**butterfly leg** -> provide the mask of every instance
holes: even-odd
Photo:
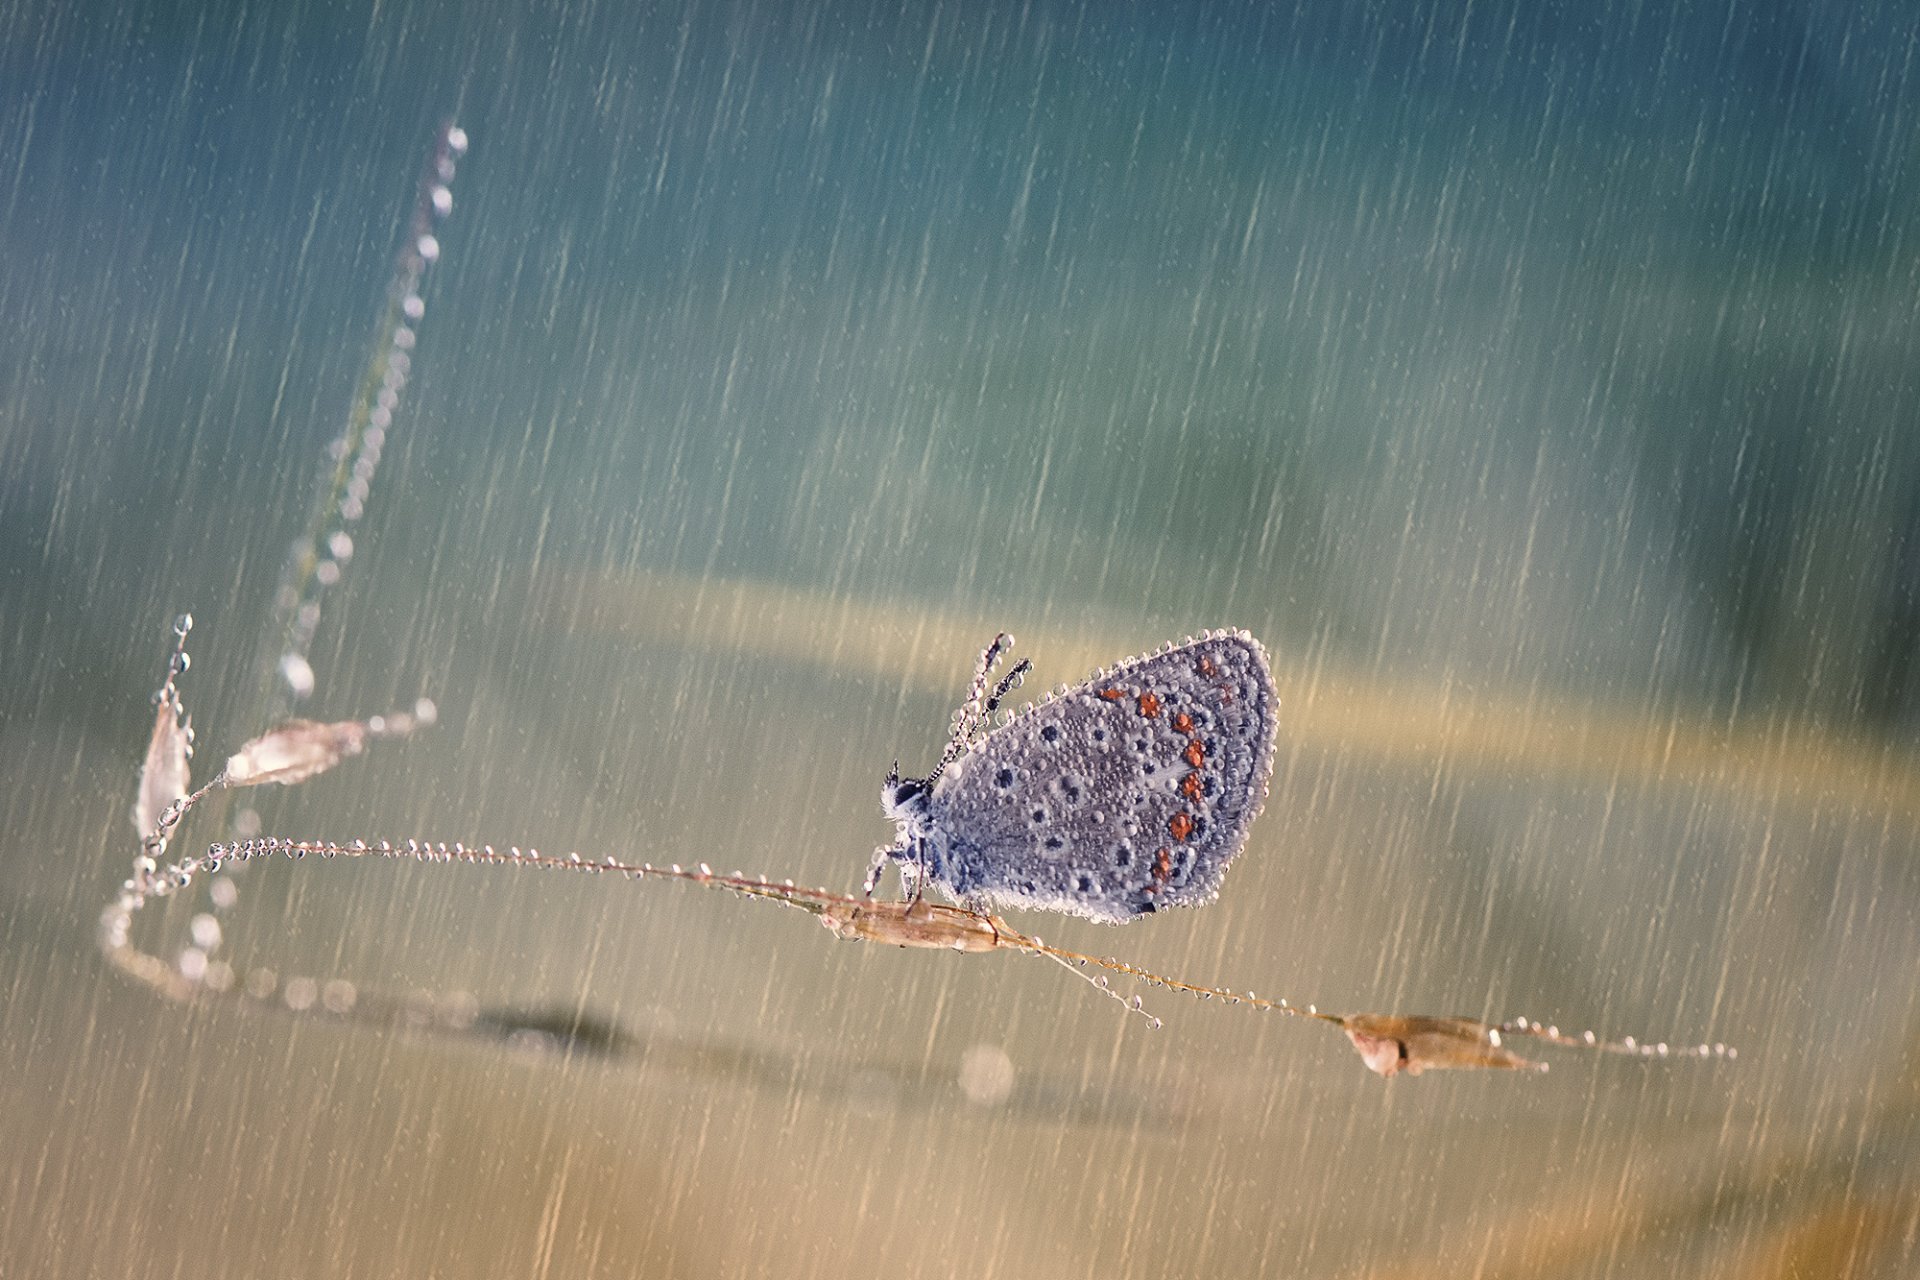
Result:
[[[900,842],[877,847],[863,886],[864,897],[872,898],[877,890],[889,861],[898,861],[904,900],[910,903],[920,902],[927,878],[924,857],[924,842],[904,836]]]
[[[902,852],[898,843],[878,846],[874,852],[871,864],[863,885],[864,897],[872,898],[884,873],[888,861],[898,856]]]

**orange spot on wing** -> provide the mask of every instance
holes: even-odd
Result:
[[[1161,705],[1157,695],[1150,691],[1139,694],[1138,703],[1140,713],[1146,718],[1156,718],[1160,715]]]
[[[1166,886],[1173,872],[1173,861],[1170,849],[1163,847],[1156,852],[1152,868],[1153,884],[1147,892],[1156,892]]]
[[[1175,815],[1169,822],[1169,829],[1170,833],[1176,841],[1185,842],[1193,833],[1195,826],[1192,816],[1183,811]]]
[[[1175,715],[1171,722],[1174,728],[1180,733],[1190,735],[1195,732],[1195,726],[1190,716],[1183,711]]]
[[[1108,688],[1099,691],[1099,697],[1110,702],[1117,702],[1123,699],[1125,695],[1120,689]]]
[[[1205,764],[1205,750],[1202,744],[1197,739],[1189,742],[1182,755],[1188,764],[1197,770]]]
[[[1199,799],[1203,793],[1203,776],[1197,771],[1186,773],[1179,785],[1179,792],[1188,799]]]
[[[1197,669],[1200,674],[1210,678],[1217,674],[1218,668],[1211,656],[1203,654],[1198,658]]]

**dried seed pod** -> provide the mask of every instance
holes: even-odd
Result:
[[[181,614],[173,624],[174,645],[164,681],[154,697],[156,716],[140,775],[132,819],[141,841],[164,843],[165,832],[161,830],[162,821],[175,804],[186,798],[190,785],[189,761],[192,754],[193,731],[178,690],[178,678],[188,670],[190,662],[185,646],[194,622],[190,614]]]
[[[1368,1068],[1385,1078],[1404,1073],[1413,1077],[1428,1069],[1504,1069],[1547,1070],[1546,1064],[1524,1059],[1503,1046],[1500,1029],[1470,1018],[1415,1015],[1358,1014],[1341,1016],[1338,1021]]]
[[[163,698],[159,706],[142,769],[132,819],[138,835],[144,839],[156,833],[161,815],[188,792],[191,731],[186,717],[174,699]]]
[[[366,724],[356,721],[325,723],[296,718],[246,743],[228,760],[223,775],[227,784],[234,787],[270,784],[292,785],[317,775],[363,750],[369,733]]]

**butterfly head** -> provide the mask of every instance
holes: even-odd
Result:
[[[901,778],[896,762],[890,769],[883,782],[881,797],[882,806],[888,817],[898,822],[911,821],[925,813],[931,789],[928,779]]]

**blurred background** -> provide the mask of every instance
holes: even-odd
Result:
[[[0,1274],[27,1276],[1911,1276],[1920,1253],[1920,761],[1920,335],[1919,30],[1905,4],[1482,4],[316,3],[175,6],[19,0],[0,7],[0,1181]],[[456,839],[735,867],[846,891],[890,832],[875,801],[887,765],[930,766],[981,644],[1007,628],[1037,667],[1028,694],[1207,626],[1247,627],[1270,647],[1284,702],[1272,797],[1218,903],[1115,930],[1035,916],[1013,922],[1056,943],[1340,1010],[1454,1013],[1738,1045],[1735,1064],[1649,1063],[1554,1053],[1552,1073],[1375,1079],[1327,1029],[1145,990],[1156,1033],[1047,964],[838,945],[800,915],[682,886],[451,867],[283,862],[237,874],[216,955],[241,974],[309,975],[620,1027],[622,1052],[549,1051],[155,997],[104,965],[92,929],[136,849],[127,814],[175,613],[191,609],[200,777],[252,733],[273,589],[363,372],[423,157],[449,115],[470,133],[401,415],[311,655],[327,719],[437,700],[440,726],[261,805],[269,833]],[[141,944],[175,956],[204,900],[138,916]]]

